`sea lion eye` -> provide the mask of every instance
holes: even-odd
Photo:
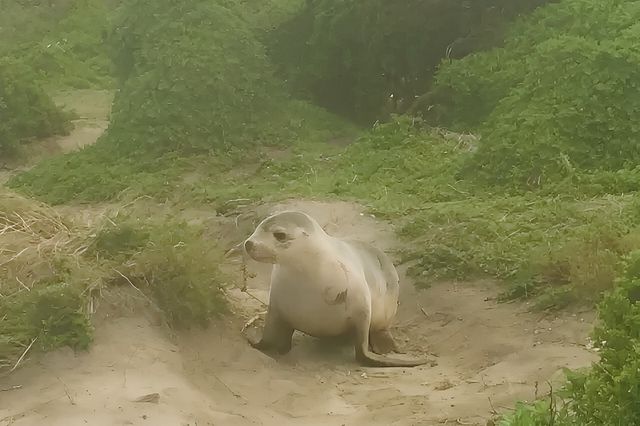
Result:
[[[273,234],[274,238],[280,242],[284,242],[287,238],[287,235],[283,232],[274,232]]]

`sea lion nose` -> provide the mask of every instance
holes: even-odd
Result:
[[[249,252],[250,251],[252,250],[255,244],[250,240],[247,240],[244,245],[245,245],[245,250]]]

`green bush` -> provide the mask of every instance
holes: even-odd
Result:
[[[223,281],[223,275],[218,268],[222,260],[223,248],[208,246],[203,240],[202,231],[182,223],[165,223],[153,233],[147,248],[133,258],[137,266],[135,276],[142,277],[166,317],[169,324],[177,328],[187,328],[193,325],[206,326],[211,318],[216,317],[225,312],[226,304],[221,288]]]
[[[463,142],[453,139],[447,139],[423,126],[420,121],[401,116],[386,124],[377,126],[346,148],[331,167],[332,181],[328,192],[342,196],[348,196],[368,201],[376,206],[376,212],[383,215],[403,214],[408,207],[414,207],[431,202],[445,202],[467,198],[466,184],[457,180],[455,176],[469,153],[469,147]]]
[[[0,157],[15,155],[19,150],[20,144],[34,138],[41,138],[53,135],[68,133],[70,126],[68,114],[59,109],[41,87],[32,81],[31,74],[27,68],[15,62],[7,60],[0,60]]]
[[[262,45],[258,42],[247,23],[235,10],[215,2],[199,1],[186,5],[166,0],[151,2],[137,1],[123,3],[116,17],[111,39],[120,87],[114,100],[111,125],[102,143],[114,145],[119,153],[180,151],[185,152],[204,151],[250,141],[251,130],[271,107],[283,99],[274,79]]]
[[[515,413],[505,416],[499,424],[503,426],[528,426],[547,425],[552,418],[554,424],[560,426],[592,426],[634,425],[640,423],[640,251],[632,251],[625,259],[621,273],[613,290],[609,292],[598,306],[599,322],[593,333],[595,346],[600,349],[600,359],[587,371],[567,372],[568,381],[565,387],[551,396],[555,403],[549,410],[549,399],[540,401],[533,405],[519,404]],[[557,403],[558,398],[562,400],[562,404]]]
[[[127,223],[119,225],[109,222],[106,226],[98,231],[90,244],[86,253],[91,256],[95,256],[107,259],[127,259],[146,245],[150,237],[150,230]]]
[[[404,226],[399,229],[400,235],[412,241],[411,248],[403,253],[404,260],[415,262],[409,271],[421,282],[426,278],[467,279],[482,276],[496,277],[511,283],[504,297],[529,297],[543,294],[544,298],[540,300],[540,307],[558,307],[576,299],[583,301],[597,301],[600,293],[612,286],[615,275],[617,260],[620,255],[640,246],[637,207],[630,198],[595,201],[554,200],[531,197],[495,197],[491,199],[473,198],[454,202],[426,204],[409,218]]]
[[[586,0],[562,0],[540,7],[528,15],[522,16],[509,26],[505,36],[504,45],[490,50],[474,53],[458,60],[442,61],[435,76],[435,87],[450,89],[448,102],[453,106],[444,124],[453,124],[457,128],[475,128],[482,124],[502,99],[527,78],[529,71],[541,72],[532,57],[540,49],[540,45],[563,37],[574,37],[592,41],[594,45],[602,41],[614,41],[626,30],[637,23],[637,18],[640,8],[639,2],[622,2],[615,0],[593,2]],[[571,58],[563,58],[570,63]]]
[[[184,163],[173,154],[154,156],[135,155],[124,157],[113,147],[98,143],[75,152],[45,160],[26,172],[15,175],[7,184],[11,188],[50,204],[55,205],[72,201],[96,202],[114,199],[126,191],[162,197],[173,187],[171,183],[178,179],[179,174],[185,171]]]
[[[543,399],[533,404],[527,404],[520,402],[517,403],[514,412],[504,416],[500,420],[497,424],[497,426],[544,426],[555,425],[562,426],[557,421],[558,416],[554,406],[550,400],[548,401]]]
[[[616,283],[615,289],[607,295],[598,307],[600,321],[594,332],[596,347],[600,348],[601,359],[587,375],[575,374],[570,376],[569,397],[572,401],[571,407],[578,424],[591,425],[640,424],[640,251],[635,251],[625,258],[625,270]]]
[[[637,142],[640,130],[633,117],[638,109],[640,53],[636,41],[640,33],[640,3],[611,0],[596,3],[586,0],[565,0],[542,7],[513,25],[503,47],[442,64],[437,74],[437,89],[449,93],[448,116],[440,123],[458,128],[477,128],[483,137],[477,153],[467,164],[465,177],[496,185],[523,188],[556,185],[565,178],[579,187],[581,179],[597,180],[600,173],[605,173],[605,180],[621,170],[634,168],[640,158],[640,146]]]
[[[504,24],[520,13],[528,12],[546,0],[493,0],[481,2],[451,1],[425,1],[415,0],[396,3],[381,0],[364,2],[351,0],[321,0],[306,3],[306,7],[276,29],[271,35],[270,52],[286,78],[295,88],[331,110],[365,123],[388,118],[388,113],[407,110],[417,95],[424,93],[439,62],[445,56],[458,58],[493,45],[501,39]]]
[[[27,49],[28,54],[24,59],[33,69],[38,71],[41,81],[46,82],[49,86],[78,88],[101,87],[109,87],[113,85],[112,66],[108,52],[105,48],[105,36],[109,27],[109,18],[112,13],[112,7],[106,0],[75,0],[70,5],[63,19],[54,27],[53,31],[47,33],[39,43],[31,48]]]
[[[2,4],[3,15],[0,19],[0,54],[5,57],[12,58],[23,63],[32,70],[34,78],[46,87],[57,89],[64,87],[76,88],[105,87],[112,85],[110,57],[103,44],[114,2],[109,0],[82,0],[47,2],[36,1],[24,2],[9,0]]]
[[[222,290],[222,285],[225,278],[219,268],[223,253],[222,248],[208,245],[202,228],[169,218],[164,218],[153,221],[134,217],[120,216],[117,225],[108,225],[96,232],[86,256],[96,258],[118,272],[108,281],[128,286],[134,282],[136,287],[150,296],[158,305],[170,326],[177,328],[188,328],[194,325],[206,326],[211,319],[226,312],[226,305]]]
[[[42,283],[36,283],[31,291],[23,291],[0,298],[0,369],[13,367],[20,356],[33,341],[34,347],[45,351],[54,349],[64,346],[69,346],[77,350],[87,349],[93,338],[93,329],[89,319],[83,311],[85,301],[81,289],[64,281],[50,281]]]
[[[87,315],[83,313],[84,301],[81,290],[66,283],[48,283],[42,285],[31,308],[30,317],[31,326],[33,330],[39,330],[40,344],[43,350],[50,350],[66,345],[79,349],[87,349],[92,340],[92,327]]]
[[[471,171],[476,176],[478,170],[490,183],[538,186],[558,181],[578,170],[595,170],[614,171],[635,166],[640,160],[640,125],[631,118],[640,108],[640,49],[635,49],[635,41],[640,34],[640,24],[622,33],[620,38],[613,41],[603,41],[598,44],[593,40],[571,36],[559,37],[540,44],[534,53],[528,58],[530,70],[522,82],[500,101],[481,129],[483,141],[471,165]]]
[[[80,151],[48,160],[11,180],[9,186],[53,204],[68,202],[72,200],[93,202],[114,199],[124,191],[166,196],[180,184],[182,174],[199,164],[204,175],[219,178],[219,163],[226,167],[238,150],[266,146],[284,148],[302,143],[325,142],[337,137],[355,134],[358,130],[344,121],[313,105],[291,99],[273,76],[263,47],[234,3],[228,7],[215,3],[201,1],[188,7],[171,2],[136,2],[124,3],[118,12],[110,39],[120,86],[115,98],[109,130],[94,144]]]

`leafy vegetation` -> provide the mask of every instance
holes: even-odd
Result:
[[[273,94],[277,93],[263,47],[257,40],[242,17],[232,9],[218,3],[205,1],[195,2],[188,7],[168,1],[149,2],[135,1],[124,4],[118,13],[112,38],[115,47],[116,70],[122,84],[113,106],[113,121],[105,143],[117,145],[119,152],[131,152],[137,150],[203,150],[237,144],[248,139],[239,139],[256,124],[258,114],[275,106],[280,99],[273,99]],[[171,25],[158,25],[163,22]]]
[[[539,306],[545,308],[563,306],[573,301],[587,302],[597,300],[601,292],[612,285],[618,257],[639,245],[638,219],[635,213],[637,206],[632,200],[623,198],[585,202],[567,200],[539,199],[528,197],[506,197],[487,200],[476,199],[449,203],[429,204],[411,218],[399,232],[414,242],[405,253],[405,260],[416,260],[410,271],[416,276],[465,279],[481,276],[497,277],[511,283],[505,297],[529,297],[543,294],[547,296],[538,300]]]
[[[47,207],[3,191],[0,195],[0,266],[0,371],[12,369],[25,351],[44,351],[66,346],[79,350],[86,349],[93,339],[93,327],[90,319],[92,300],[118,286],[133,286],[160,308],[168,325],[175,328],[188,328],[195,325],[206,326],[210,320],[227,311],[221,288],[228,280],[219,270],[223,248],[211,246],[203,236],[207,229],[159,215],[143,221],[120,211],[93,229],[87,229],[64,220]],[[209,232],[215,232],[215,227],[209,224]]]
[[[483,141],[477,153],[468,163],[465,172],[492,185],[531,188],[556,185],[564,179],[594,180],[588,175],[604,171],[609,175],[626,169],[630,180],[638,174],[635,168],[640,156],[640,146],[637,142],[640,129],[632,118],[638,109],[637,101],[640,82],[637,70],[640,58],[635,41],[640,33],[640,8],[636,2],[565,0],[537,10],[512,27],[504,47],[475,54],[461,60],[443,64],[437,75],[437,88],[450,94],[448,119],[443,123],[461,128],[477,127]]]
[[[233,214],[239,199],[250,204],[293,196],[352,199],[366,204],[374,215],[391,220],[409,248],[399,254],[420,287],[435,279],[466,279],[488,276],[506,281],[503,298],[534,297],[534,307],[544,309],[599,301],[600,322],[593,335],[603,357],[590,370],[569,373],[567,386],[535,404],[521,404],[501,421],[503,426],[640,424],[638,403],[640,258],[639,152],[637,143],[639,2],[562,0],[540,8],[509,26],[502,46],[468,56],[469,52],[499,43],[506,20],[543,2],[409,2],[405,5],[325,1],[258,2],[254,1],[194,2],[188,6],[165,1],[121,3],[108,36],[118,88],[110,130],[93,146],[42,163],[10,180],[10,187],[49,203],[92,202],[148,196],[169,206],[203,204],[221,214]],[[85,307],[97,288],[107,291],[117,285],[144,295],[161,308],[167,323],[176,328],[203,325],[226,309],[222,289],[227,279],[219,269],[221,248],[203,245],[217,237],[215,226],[198,226],[156,213],[119,214],[96,229],[79,231],[33,207],[34,215],[5,209],[0,216],[20,225],[16,212],[30,225],[0,236],[0,368],[11,368],[29,345],[44,350],[64,345],[85,349],[92,334]],[[83,85],[60,77],[61,69],[99,85],[106,70],[100,36],[109,13],[99,16],[104,3],[76,2],[62,27],[76,32],[70,56],[57,51],[25,56],[51,85]],[[368,123],[378,118],[388,119],[363,132],[346,123],[345,117]],[[297,96],[318,102],[341,118],[288,94],[291,89]],[[53,41],[34,34],[21,41],[34,47],[33,40]],[[422,119],[389,114],[400,111],[422,115]],[[78,29],[90,21],[96,28],[84,33]],[[467,134],[444,131],[427,124],[443,126]]]
[[[398,232],[410,248],[401,253],[403,260],[412,263],[410,270],[420,285],[434,279],[469,279],[481,276],[497,277],[510,283],[503,296],[510,298],[536,296],[538,308],[561,307],[576,301],[593,302],[612,285],[620,255],[640,246],[638,203],[634,196],[616,196],[576,199],[571,196],[550,198],[533,195],[495,195],[481,191],[467,181],[456,181],[456,172],[473,153],[468,142],[421,127],[419,122],[404,118],[377,127],[343,150],[312,149],[307,146],[283,159],[263,158],[257,167],[225,169],[215,168],[188,183],[182,182],[170,191],[178,203],[201,202],[212,204],[223,214],[230,200],[243,199],[259,201],[293,196],[350,199],[366,203],[373,214],[396,222]],[[219,185],[214,177],[225,172],[225,185]]]
[[[127,197],[147,195],[180,203],[207,203],[223,214],[229,207],[228,201],[236,199],[263,200],[285,198],[290,196],[346,198],[365,202],[373,213],[396,222],[399,235],[410,243],[401,255],[404,261],[413,262],[410,271],[421,284],[433,279],[468,279],[481,276],[500,278],[510,283],[504,297],[537,297],[539,308],[560,307],[576,301],[596,301],[603,290],[612,285],[619,256],[640,245],[638,206],[634,197],[624,196],[577,200],[571,197],[543,198],[531,195],[499,196],[480,191],[466,181],[456,181],[456,172],[472,154],[468,144],[421,127],[418,123],[405,118],[375,128],[345,149],[301,145],[280,159],[269,158],[258,152],[256,158],[243,154],[237,160],[230,156],[164,157],[155,160],[154,167],[138,174],[135,187],[128,184],[134,163],[123,162],[108,174],[95,163],[83,160],[83,153],[59,162],[68,174],[77,173],[77,187],[68,187],[69,180],[53,184],[51,170],[43,167],[38,177],[34,171],[13,180],[12,185],[28,184],[27,188],[50,188],[44,199],[49,202],[67,201],[69,197],[91,202],[113,197],[126,190]],[[108,187],[110,175],[118,186]],[[398,179],[398,170],[402,170],[403,179]],[[218,176],[226,176],[222,186]],[[189,172],[189,181],[183,178]]]
[[[441,58],[461,58],[474,51],[487,48],[500,42],[505,25],[519,13],[527,12],[546,2],[545,0],[497,0],[474,2],[456,0],[446,1],[411,1],[392,3],[381,0],[364,2],[354,1],[321,0],[306,3],[305,7],[277,28],[268,39],[271,55],[279,66],[280,71],[296,90],[330,110],[368,124],[378,119],[387,119],[390,112],[403,112],[410,108],[415,97],[424,93],[428,86]]]
[[[37,284],[33,291],[22,291],[14,296],[8,295],[0,299],[0,314],[2,315],[0,337],[0,371],[6,368],[13,368],[21,355],[26,349],[37,342],[37,347],[43,350],[52,350],[66,345],[78,350],[87,349],[92,340],[93,334],[93,329],[87,316],[83,311],[84,300],[78,288],[65,282],[46,282]]]
[[[188,328],[194,325],[206,326],[212,318],[225,312],[226,306],[221,289],[226,277],[217,269],[221,262],[222,248],[210,247],[202,237],[204,229],[166,218],[161,222],[142,222],[138,220],[124,218],[116,225],[105,225],[95,236],[87,255],[94,256],[108,264],[115,273],[108,280],[111,284],[132,285],[150,295],[160,308],[168,325],[177,328]]]
[[[593,331],[594,345],[600,349],[601,359],[588,371],[568,372],[568,383],[561,391],[532,405],[520,404],[515,412],[504,417],[499,425],[504,426],[529,426],[555,424],[559,426],[570,425],[602,425],[637,424],[640,420],[640,383],[638,376],[640,369],[640,284],[640,251],[635,251],[624,258],[623,271],[617,280],[615,289],[608,293],[598,307],[600,322]]]
[[[111,66],[108,54],[104,47],[104,38],[110,25],[109,16],[116,2],[107,0],[42,1],[38,0],[26,2],[13,0],[7,0],[2,3],[3,14],[0,18],[0,56],[22,63],[32,71],[33,77],[40,84],[56,90],[67,87],[75,88],[106,87],[112,85]]]
[[[86,315],[85,292],[88,284],[93,282],[97,273],[86,264],[79,262],[74,253],[82,246],[83,230],[72,226],[47,207],[5,191],[0,191],[0,289],[0,370],[16,366],[20,356],[29,349],[49,350],[62,346],[70,346],[77,349],[85,349],[92,340],[92,327]]]
[[[59,109],[41,87],[31,81],[29,69],[17,63],[7,60],[0,60],[0,158],[6,158],[17,154],[22,143],[34,138],[41,138],[58,134],[66,134],[70,126],[68,114]]]
[[[283,146],[329,140],[336,137],[355,134],[358,130],[343,120],[309,104],[290,99],[273,76],[263,48],[240,13],[234,8],[203,1],[187,7],[170,2],[155,2],[151,5],[140,1],[123,4],[115,20],[115,28],[111,37],[120,84],[113,106],[110,128],[95,145],[68,156],[55,158],[15,178],[9,185],[54,204],[75,200],[96,201],[112,199],[131,186],[142,186],[155,195],[166,194],[189,168],[195,154],[210,160],[208,167],[228,167],[234,164],[234,153],[249,147]],[[243,160],[237,154],[235,164]],[[160,21],[171,25],[158,25]]]

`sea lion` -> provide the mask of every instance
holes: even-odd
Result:
[[[299,211],[285,211],[267,217],[256,228],[252,235],[241,244],[246,254],[256,261],[273,264],[269,300],[262,337],[258,340],[247,338],[253,347],[264,352],[276,351],[282,355],[290,351],[294,329],[315,337],[337,337],[350,334],[354,343],[356,360],[363,365],[386,367],[411,367],[429,363],[427,359],[406,360],[383,355],[393,351],[400,353],[389,329],[397,310],[399,291],[399,277],[393,264],[383,251],[362,241],[335,238],[327,234],[311,216]],[[228,252],[238,252],[238,247]]]

